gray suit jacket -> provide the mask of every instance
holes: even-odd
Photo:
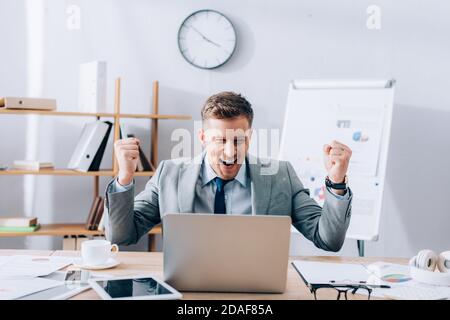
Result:
[[[309,190],[304,188],[290,162],[274,160],[263,161],[250,156],[247,160],[251,182],[252,198],[252,210],[254,214],[269,215],[286,215],[291,217],[293,226],[319,248],[330,251],[339,251],[343,244],[350,220],[351,210],[351,190],[350,196],[343,199],[338,199],[327,190],[323,209],[309,196]],[[134,187],[127,191],[111,193],[111,184],[116,182],[114,178],[107,187],[105,198],[105,232],[107,239],[114,243],[121,244],[134,244],[154,226],[160,223],[163,215],[167,213],[192,213],[195,195],[195,185],[200,173],[201,161],[198,157],[193,159],[179,159],[162,161],[142,192],[134,198]],[[268,173],[270,168],[279,168],[272,174]]]

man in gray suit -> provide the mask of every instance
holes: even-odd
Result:
[[[291,216],[293,226],[318,247],[330,251],[338,251],[342,247],[350,220],[352,192],[347,186],[346,177],[351,151],[348,147],[341,143],[334,141],[323,147],[324,161],[327,172],[325,202],[322,209],[309,195],[309,191],[303,186],[291,164],[285,161],[259,159],[248,155],[253,117],[253,111],[249,102],[239,94],[228,92],[223,92],[210,97],[206,102],[201,111],[203,125],[198,135],[204,149],[203,153],[193,159],[176,159],[162,161],[142,192],[134,197],[134,182],[133,178],[139,155],[139,139],[131,138],[117,141],[114,146],[119,168],[119,176],[109,183],[106,192],[106,202],[105,231],[107,239],[116,244],[134,244],[154,226],[160,223],[163,215],[167,213],[204,213],[227,214],[285,215]]]

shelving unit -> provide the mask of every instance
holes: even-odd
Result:
[[[157,80],[153,84],[153,89],[152,110],[150,114],[120,114],[120,107],[121,81],[119,77],[115,83],[115,94],[114,113],[98,113],[76,112],[54,111],[28,110],[22,110],[0,109],[0,115],[28,115],[32,114],[44,116],[95,117],[98,121],[101,118],[114,118],[113,136],[113,142],[119,139],[119,131],[120,119],[147,119],[151,121],[150,152],[150,162],[153,168],[156,168],[158,163],[158,120],[190,120],[191,116],[181,115],[165,115],[159,114],[159,84]],[[104,170],[85,172],[61,168],[49,169],[43,169],[38,171],[10,169],[6,170],[0,170],[0,176],[5,175],[43,175],[66,176],[90,176],[94,178],[94,198],[99,195],[99,177],[113,177],[117,175],[118,171],[118,166],[113,153],[113,168]],[[84,237],[98,236],[104,234],[100,231],[96,230],[87,230],[83,224],[49,224],[42,225],[38,231],[26,233],[0,232],[0,237],[39,236]],[[149,232],[149,250],[152,251],[156,250],[155,241],[156,235],[162,233],[161,226],[157,226]],[[138,172],[134,173],[136,177],[151,177],[154,173],[153,169],[152,171]]]
[[[66,235],[77,236],[96,236],[103,235],[103,232],[96,230],[86,230],[84,224],[43,224],[37,231],[31,232],[1,232],[0,237],[8,237],[31,236],[62,236]],[[151,229],[148,234],[161,234],[161,226],[159,225]]]
[[[102,118],[114,118],[116,114],[112,113],[97,113],[75,112],[46,111],[38,110],[22,110],[4,109],[0,109],[0,115],[3,114],[25,115],[32,114],[50,116],[71,116],[88,117],[92,116]],[[162,119],[185,120],[189,120],[191,116],[175,115],[143,114],[119,114],[119,118],[149,119]]]

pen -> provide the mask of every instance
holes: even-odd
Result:
[[[392,286],[381,284],[368,284],[364,281],[359,281],[359,283],[355,283],[356,285],[358,284],[365,285],[370,287],[377,288],[390,289],[391,287]],[[334,284],[338,283],[334,280],[331,280],[330,283]],[[350,283],[341,283],[344,285],[353,285]]]
[[[389,289],[391,288],[391,286],[382,284],[368,284],[364,281],[361,281],[360,283],[370,287],[376,288],[380,288]]]
[[[360,283],[361,283],[368,286],[376,288],[386,288],[384,289],[388,288],[387,289],[391,288],[391,286],[382,284],[367,284],[366,281],[360,281]]]
[[[365,284],[368,286],[376,288],[385,288],[389,289],[392,287],[388,285],[377,285]]]

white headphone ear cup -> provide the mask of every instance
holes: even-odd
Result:
[[[416,266],[417,256],[412,257],[409,261],[409,266],[417,267]]]
[[[435,270],[438,259],[438,257],[435,252],[431,250],[425,249],[427,250],[421,250],[418,254],[416,260],[416,267],[422,269],[430,271],[434,271]]]
[[[446,273],[450,273],[450,251],[446,251],[439,254],[437,262],[437,268],[438,268],[440,272]]]

